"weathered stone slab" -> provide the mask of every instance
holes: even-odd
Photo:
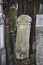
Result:
[[[2,65],[6,65],[6,56],[5,47],[4,43],[5,45],[4,36],[4,21],[2,16],[3,12],[2,14],[2,9],[1,8],[2,8],[0,4],[0,56],[1,63],[0,64]]]
[[[0,50],[1,54],[1,65],[6,65],[6,52],[4,48]]]
[[[2,8],[0,4],[0,49],[4,47],[4,21],[2,15]]]
[[[43,39],[42,32],[41,34],[40,32],[36,34],[39,36],[36,36],[36,42],[37,40],[36,45],[36,63],[39,62],[39,65],[40,65],[41,62],[43,62],[42,59],[43,61]],[[38,37],[38,38],[37,39],[37,37]],[[37,63],[37,65],[38,65],[38,64]],[[42,63],[42,65],[43,65],[43,64]]]
[[[4,47],[4,25],[0,25],[0,49]]]
[[[43,65],[43,15],[37,15],[36,22],[36,65]]]
[[[32,20],[30,16],[26,15],[22,15],[18,17],[17,22],[17,33],[16,46],[16,57],[20,59],[21,57],[21,59],[28,58],[29,58],[29,40],[30,34],[31,24]]]

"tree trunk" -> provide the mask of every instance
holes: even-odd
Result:
[[[11,41],[11,47],[13,58],[15,64],[16,56],[16,49],[15,51],[16,47],[15,49],[16,45],[15,47],[16,37],[16,33],[17,29],[16,29],[17,17],[17,10],[15,6],[12,6],[11,9],[11,27],[10,31],[11,35],[10,34],[11,39],[10,37]]]
[[[22,0],[18,0],[18,16],[22,14]]]
[[[11,48],[10,45],[10,38],[9,35],[10,37],[9,33],[10,32],[9,29],[10,31],[9,27],[10,21],[9,22],[10,17],[9,19],[9,14],[7,15],[6,13],[5,18],[5,41],[6,53],[6,65],[13,65],[13,61]]]

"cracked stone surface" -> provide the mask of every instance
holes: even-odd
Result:
[[[42,28],[38,28],[36,35],[36,64],[39,65],[43,65],[43,26]]]

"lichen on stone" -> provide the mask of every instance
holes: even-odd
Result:
[[[24,15],[20,15],[17,20],[17,32],[16,45],[16,53],[20,53],[21,58],[23,55],[23,58],[28,58],[29,56],[29,40],[30,34],[31,24],[32,20],[30,16],[26,15],[22,14]]]

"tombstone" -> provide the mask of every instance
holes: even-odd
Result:
[[[30,16],[26,15],[20,15],[17,20],[17,32],[16,45],[16,58],[21,59],[29,58],[29,42],[30,34],[31,24],[32,20]]]
[[[37,15],[36,18],[36,65],[43,65],[43,15]]]
[[[5,51],[5,47],[4,42],[5,44],[4,39],[4,21],[2,15],[3,15],[2,10],[1,4],[0,6],[0,51],[1,61],[1,65],[6,65],[6,56]]]

